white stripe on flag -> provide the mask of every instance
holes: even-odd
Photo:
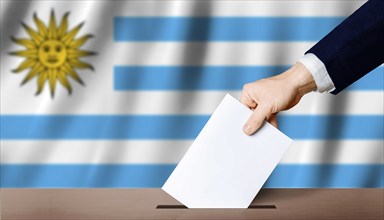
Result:
[[[144,43],[138,42],[123,42],[125,43],[115,42],[110,54],[104,56],[114,56],[111,61],[115,65],[226,65],[259,65],[263,66],[278,65],[292,65],[308,50],[314,45],[314,42],[211,42],[207,43],[171,42],[148,42]]]
[[[75,12],[74,8],[81,9],[76,14],[80,17],[87,16],[91,13],[99,13],[102,11],[114,12],[118,16],[210,16],[303,16],[347,16],[352,13],[359,7],[367,1],[358,0],[350,1],[346,0],[330,1],[297,0],[283,1],[223,1],[159,1],[155,0],[141,1],[101,1],[97,0],[83,1],[72,1],[69,5],[67,1],[27,1],[32,5],[26,4],[22,1],[6,0],[1,0],[1,13],[6,12],[12,4],[21,9],[29,6],[32,12],[37,10],[48,15],[52,7],[56,8],[62,11],[70,10]]]
[[[308,0],[300,1],[296,0],[284,1],[270,1],[266,0],[262,1],[235,1],[202,1],[198,3],[191,1],[169,1],[160,3],[155,1],[133,2],[128,5],[132,8],[138,8],[141,10],[124,10],[118,15],[131,16],[204,16],[208,15],[213,16],[345,16],[352,13],[366,1],[316,1]]]
[[[11,93],[1,93],[2,102],[1,109],[2,114],[94,114],[107,115],[118,114],[116,115],[127,114],[163,115],[176,114],[199,114],[210,115],[221,101],[226,92],[168,92],[164,91],[146,92],[118,92],[108,91],[101,89],[88,90],[83,91],[90,94],[76,94],[71,97],[62,94],[60,102],[56,103],[47,96],[24,98],[24,102],[16,102],[15,95]],[[336,96],[331,94],[322,94],[313,92],[303,97],[302,101],[296,106],[290,110],[282,113],[288,115],[298,114],[327,115],[377,115],[384,114],[384,91],[378,91],[367,92],[363,91],[349,91],[341,93]],[[228,92],[236,98],[240,98],[240,91]]]
[[[2,148],[1,163],[5,164],[108,164],[173,164],[178,163],[191,144],[191,141],[154,141],[1,141]],[[295,141],[280,162],[282,164],[379,164],[383,163],[383,147],[384,141],[380,140],[348,141],[314,141]]]

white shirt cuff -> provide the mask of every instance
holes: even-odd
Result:
[[[328,73],[324,64],[315,54],[309,53],[302,57],[297,61],[302,64],[309,70],[313,77],[316,84],[317,88],[316,92],[321,92],[319,93],[327,92],[331,92],[335,90],[335,87]]]

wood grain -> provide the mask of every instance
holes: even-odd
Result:
[[[384,189],[262,189],[251,205],[260,208],[238,209],[187,209],[160,189],[0,189],[1,201],[1,220],[30,219],[42,220],[87,219],[106,219],[111,220],[134,219],[360,219],[384,219],[383,211]],[[169,207],[163,209],[155,208],[159,205]],[[277,208],[271,208],[272,204]]]

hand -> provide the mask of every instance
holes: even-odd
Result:
[[[244,126],[243,130],[247,135],[251,135],[259,129],[265,120],[266,120],[276,127],[277,127],[276,115],[281,111],[289,109],[296,105],[304,95],[312,91],[316,90],[316,84],[311,74],[307,68],[300,63],[296,63],[293,67],[281,74],[244,85],[240,100],[242,103],[254,111],[253,113]]]

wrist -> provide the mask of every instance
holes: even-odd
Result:
[[[298,62],[288,71],[287,70],[288,78],[289,82],[300,95],[301,96],[303,96],[308,93],[316,90],[317,88],[316,83],[312,75],[308,69],[302,64]]]

